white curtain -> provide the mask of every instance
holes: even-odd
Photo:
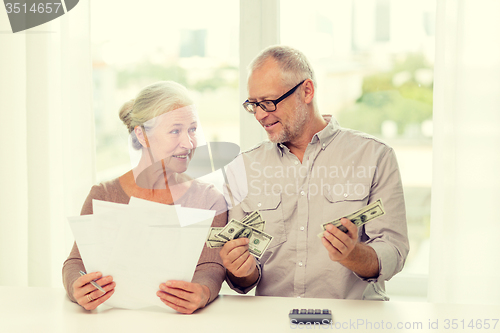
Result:
[[[432,198],[431,239],[428,298],[430,302],[485,304],[500,304],[500,286],[498,280],[500,269],[498,258],[500,254],[500,44],[500,0],[438,0],[437,15],[434,102],[434,164]]]
[[[90,42],[89,1],[80,1],[76,7],[59,18],[24,32],[10,33],[9,21],[5,12],[0,10],[0,93],[0,106],[3,142],[0,146],[1,165],[0,174],[0,285],[62,287],[61,276],[62,264],[69,252],[73,239],[65,217],[71,215],[77,215],[94,179],[94,144]]]

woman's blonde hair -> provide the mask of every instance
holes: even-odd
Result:
[[[160,81],[147,86],[139,92],[135,99],[130,100],[123,105],[119,112],[119,117],[126,126],[132,137],[132,144],[135,149],[139,149],[142,147],[135,134],[134,130],[136,126],[145,126],[147,131],[151,125],[147,126],[146,122],[162,114],[179,108],[193,104],[193,102],[186,88],[180,84],[172,81]]]

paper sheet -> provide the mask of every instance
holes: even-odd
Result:
[[[160,283],[170,280],[178,280],[191,281],[195,269],[204,244],[205,239],[216,211],[197,209],[166,205],[135,198],[131,198],[129,205],[106,203],[94,200],[94,214],[68,218],[71,227],[85,265],[87,272],[100,271],[105,275],[111,275],[116,283],[115,294],[105,303],[110,306],[133,309],[155,305],[162,307],[166,307],[156,295]]]

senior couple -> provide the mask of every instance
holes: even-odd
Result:
[[[226,199],[214,186],[189,178],[185,173],[197,145],[197,116],[191,99],[185,87],[173,82],[159,82],[146,87],[131,101],[124,104],[119,115],[131,135],[133,147],[142,152],[138,166],[116,179],[93,186],[83,206],[81,214],[92,214],[92,199],[128,204],[131,196],[167,204],[179,204],[189,207],[216,210],[212,226],[223,226],[231,219],[240,219],[258,209],[266,223],[264,231],[274,237],[263,257],[257,260],[248,250],[248,238],[240,238],[227,242],[221,249],[204,247],[191,282],[169,280],[159,285],[157,295],[163,303],[181,313],[192,313],[216,299],[224,279],[234,291],[245,294],[256,286],[256,295],[292,297],[363,299],[387,300],[384,283],[401,270],[409,250],[403,193],[399,170],[393,149],[378,139],[363,133],[341,127],[331,115],[320,115],[315,96],[316,80],[309,62],[300,51],[284,46],[272,46],[262,51],[250,64],[248,80],[248,99],[242,105],[263,127],[270,139],[241,154],[227,167]],[[113,296],[116,284],[111,277],[94,271],[80,277],[79,270],[85,270],[76,242],[63,267],[63,281],[70,299],[90,311]],[[383,199],[386,215],[358,228],[344,217],[341,221],[347,233],[329,224],[319,240],[319,225],[355,211],[379,199]],[[332,176],[323,171],[332,166],[340,168],[363,168],[363,173],[348,172]],[[271,174],[262,172],[265,167],[288,172]],[[103,287],[105,294],[89,283],[93,280]]]

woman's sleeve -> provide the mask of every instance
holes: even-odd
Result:
[[[208,248],[205,243],[192,280],[193,283],[199,283],[208,287],[210,291],[210,297],[207,303],[208,304],[214,300],[218,295],[222,284],[225,278],[226,272],[219,254],[221,248]],[[221,195],[219,195],[220,199],[210,208],[218,212],[212,223],[212,227],[224,227],[227,223],[227,210],[225,201]]]

